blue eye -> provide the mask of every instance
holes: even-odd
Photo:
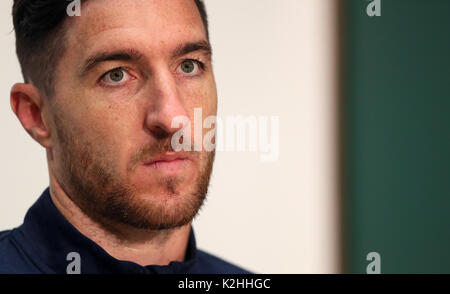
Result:
[[[184,74],[190,76],[194,76],[199,74],[202,69],[204,69],[203,63],[197,60],[189,59],[187,59],[182,62],[181,63],[177,69],[181,74]]]
[[[181,63],[180,67],[183,72],[189,74],[195,71],[198,66],[196,63],[191,60],[186,60]]]
[[[109,72],[107,75],[110,80],[114,82],[121,82],[124,77],[124,73],[122,69],[116,69],[114,70]]]
[[[130,77],[126,70],[122,68],[117,68],[108,72],[101,78],[102,82],[106,83],[107,84],[120,84],[126,82]]]

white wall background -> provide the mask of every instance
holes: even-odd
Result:
[[[336,186],[335,127],[335,4],[333,0],[205,0],[209,15],[211,40],[214,52],[214,65],[219,94],[219,115],[269,116],[277,114],[280,118],[280,159],[273,163],[261,163],[258,153],[244,152],[218,152],[207,202],[194,224],[199,247],[253,271],[261,273],[334,273],[339,270],[338,225],[338,208]],[[15,52],[11,10],[12,0],[0,1],[0,60],[1,64],[0,93],[4,94],[0,102],[0,119],[2,143],[0,147],[0,181],[2,189],[0,196],[0,231],[20,225],[27,210],[49,183],[44,150],[27,135],[9,107],[9,91],[13,83],[22,80]]]

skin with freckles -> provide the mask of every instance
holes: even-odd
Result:
[[[11,91],[12,107],[26,131],[46,149],[49,170],[51,197],[57,208],[78,230],[101,246],[115,258],[132,261],[143,265],[156,264],[163,265],[176,260],[183,261],[191,222],[201,207],[206,195],[214,158],[214,152],[199,151],[185,152],[173,152],[170,143],[171,137],[179,128],[172,128],[172,120],[178,116],[187,116],[193,121],[194,108],[201,108],[204,117],[217,114],[217,95],[211,62],[211,54],[204,26],[194,1],[178,0],[98,0],[84,2],[80,16],[65,20],[66,32],[66,49],[56,69],[54,84],[55,94],[48,98],[32,84],[16,84]],[[161,154],[178,155],[183,159],[169,169],[163,164],[148,164]]]

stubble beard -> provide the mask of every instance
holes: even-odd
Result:
[[[196,217],[206,198],[215,155],[215,151],[209,152],[192,152],[192,156],[198,165],[199,173],[194,181],[189,182],[178,176],[160,177],[159,184],[167,193],[176,198],[163,200],[159,197],[152,197],[151,191],[144,197],[138,189],[117,176],[112,160],[105,155],[104,151],[100,146],[81,140],[75,140],[75,136],[67,131],[63,131],[61,121],[57,132],[60,142],[60,149],[64,155],[64,159],[61,163],[60,180],[64,185],[71,200],[90,218],[104,226],[108,227],[116,224],[130,226],[137,229],[152,230],[165,230],[174,229],[188,224]],[[142,149],[139,155],[144,155],[145,151],[163,153],[170,148],[170,139]],[[186,193],[182,195],[178,192],[181,185],[191,185],[190,189],[185,189]]]

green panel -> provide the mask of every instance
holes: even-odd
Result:
[[[381,16],[368,17],[366,8],[370,1],[362,0],[345,0],[343,10],[344,70],[344,178],[346,230],[346,267],[348,272],[365,273],[367,264],[366,255],[373,250],[381,254],[381,273],[450,273],[450,0],[381,0]]]

